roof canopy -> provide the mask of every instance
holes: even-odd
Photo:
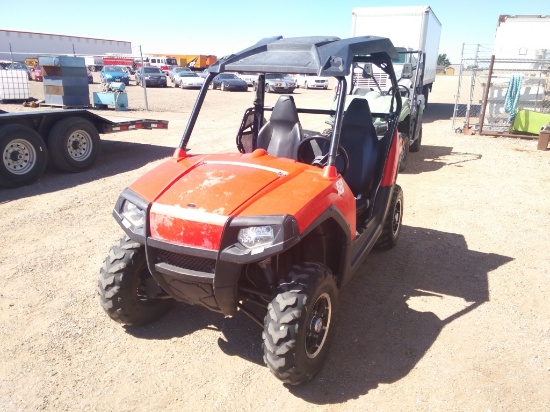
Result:
[[[344,76],[349,75],[354,56],[385,54],[392,58],[398,57],[396,50],[390,40],[382,37],[364,36],[342,39],[335,37],[327,37],[317,36],[309,37],[283,38],[279,36],[263,39],[256,44],[235,54],[223,57],[216,63],[210,66],[208,70],[214,73],[229,71],[267,73],[292,73],[315,74],[321,76]]]

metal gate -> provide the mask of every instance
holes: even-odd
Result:
[[[498,136],[520,136],[537,135],[541,126],[550,122],[550,51],[543,50],[536,60],[523,60],[497,59],[493,56],[487,57],[487,48],[478,44],[473,55],[470,49],[463,48],[463,55],[452,123],[453,130],[467,134],[478,134]]]

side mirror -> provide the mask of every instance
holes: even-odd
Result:
[[[363,67],[362,76],[364,78],[368,78],[372,77],[373,70],[372,67],[372,63],[365,63]]]
[[[402,73],[401,78],[405,79],[409,79],[412,78],[413,70],[412,64],[410,63],[404,63],[402,69]]]

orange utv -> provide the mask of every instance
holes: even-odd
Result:
[[[126,234],[111,249],[100,271],[99,290],[102,307],[113,320],[128,325],[148,323],[163,315],[174,301],[200,306],[225,316],[233,316],[240,310],[261,326],[265,364],[278,379],[294,385],[308,381],[320,370],[327,357],[335,329],[339,292],[373,248],[387,249],[395,246],[400,233],[403,210],[403,192],[396,183],[401,147],[396,128],[402,102],[391,60],[398,55],[388,38],[365,36],[346,39],[334,37],[269,38],[237,53],[225,57],[209,67],[209,74],[200,91],[179,145],[172,156],[125,189],[116,203],[113,215]],[[207,93],[220,93],[208,88],[214,77],[223,72],[258,72],[258,84],[251,107],[245,108],[242,122],[235,124],[236,150],[231,153],[194,153],[188,147]],[[336,109],[327,109],[332,106],[332,92],[310,90],[302,92],[330,96],[326,108],[296,107],[297,95],[268,96],[276,103],[266,105],[265,73],[306,74],[329,77],[338,88]],[[385,113],[371,113],[367,100],[356,96],[348,106],[345,100],[351,97],[353,85],[350,79],[362,62],[379,66],[390,78],[394,91],[390,110]],[[300,117],[333,118],[332,134],[327,137],[302,125]]]

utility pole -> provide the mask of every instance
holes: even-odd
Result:
[[[148,104],[146,88],[146,84],[144,68],[144,63],[141,45],[139,46],[141,61],[141,76],[142,86],[144,91],[144,95],[145,107],[148,112],[149,108],[148,110]]]

